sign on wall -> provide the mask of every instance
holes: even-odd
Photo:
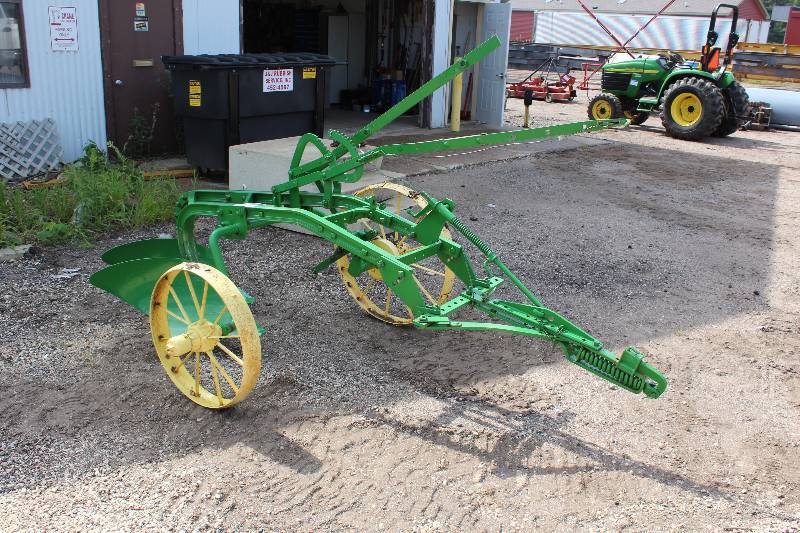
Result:
[[[76,7],[60,7],[49,6],[50,43],[52,51],[79,51],[78,39]]]
[[[293,91],[293,69],[267,69],[263,71],[263,92],[288,92]]]

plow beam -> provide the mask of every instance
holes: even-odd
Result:
[[[558,344],[563,350],[567,360],[603,379],[633,393],[642,393],[651,398],[657,398],[667,389],[667,380],[659,371],[644,361],[644,355],[636,348],[628,347],[619,356],[604,348],[602,343],[561,316],[548,308],[500,300],[478,301],[473,296],[463,293],[454,300],[460,300],[453,310],[469,304],[506,323],[461,321],[453,320],[446,316],[423,315],[414,320],[414,325],[420,329],[441,330],[496,331],[538,337]]]
[[[474,149],[488,146],[541,141],[554,138],[592,132],[615,127],[626,127],[630,120],[622,119],[584,121],[536,128],[486,133],[451,138],[400,144],[389,144],[361,153],[356,152],[348,159],[328,165],[316,166],[317,170],[304,174],[272,187],[273,193],[279,194],[317,182],[329,180],[348,182],[357,181],[350,173],[364,167],[367,163],[385,156],[411,155],[461,149]],[[333,152],[326,152],[325,160],[333,160]]]

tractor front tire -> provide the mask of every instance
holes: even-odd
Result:
[[[624,117],[631,121],[631,125],[640,125],[644,123],[649,117],[649,113],[645,112],[638,112],[634,110],[632,111],[624,111]]]
[[[686,140],[698,140],[713,135],[721,125],[725,116],[724,98],[721,89],[707,79],[696,77],[681,78],[674,83],[665,91],[662,101],[662,122],[668,134],[675,138]]]
[[[623,111],[622,104],[619,98],[614,95],[606,93],[601,93],[593,98],[590,102],[588,108],[588,117],[593,120],[609,120],[623,117]]]
[[[749,103],[749,99],[745,89],[739,82],[735,81],[723,91],[725,110],[725,117],[720,125],[714,133],[714,136],[721,137],[726,137],[737,131],[742,124],[746,121],[747,108]]]

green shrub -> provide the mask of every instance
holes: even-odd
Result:
[[[174,180],[145,180],[142,173],[114,147],[110,146],[115,155],[115,161],[110,161],[108,155],[95,145],[90,143],[84,150],[84,156],[76,163],[67,167],[62,174],[64,182],[59,186],[41,189],[25,190],[7,185],[0,180],[0,247],[30,242],[46,244],[65,242],[88,242],[94,237],[123,229],[135,229],[171,218],[179,193]]]

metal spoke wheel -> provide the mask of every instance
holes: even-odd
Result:
[[[181,263],[165,272],[156,283],[152,294],[150,310],[151,333],[159,359],[167,374],[180,391],[194,402],[208,408],[225,408],[240,402],[251,392],[257,381],[261,366],[261,349],[258,328],[251,312],[242,294],[231,280],[221,272],[205,264],[193,263]]]
[[[370,269],[354,278],[348,271],[350,260],[349,256],[345,256],[337,261],[337,268],[349,293],[366,312],[378,319],[394,325],[410,325],[414,318],[413,313],[384,282],[379,269]],[[453,289],[456,275],[434,256],[409,265],[414,269],[414,279],[424,299],[435,306],[446,302]],[[356,192],[356,196],[363,197],[374,196],[378,202],[385,203],[386,208],[410,220],[414,220],[406,211],[410,206],[416,211],[427,206],[427,201],[408,187],[388,182],[369,186]],[[422,245],[410,237],[399,234],[367,218],[358,221],[359,229],[365,229],[376,232],[376,237],[370,242],[392,255],[399,256],[409,253]],[[444,227],[440,235],[444,239],[452,239],[452,234]]]

